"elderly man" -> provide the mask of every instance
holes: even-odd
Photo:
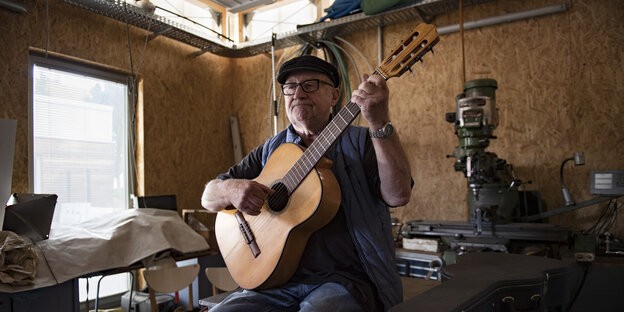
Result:
[[[341,202],[335,217],[310,236],[296,271],[286,284],[270,289],[241,291],[231,295],[213,309],[217,311],[385,311],[402,300],[402,288],[394,262],[394,248],[388,207],[404,206],[410,199],[412,182],[409,163],[389,118],[388,105],[389,92],[385,80],[379,75],[363,75],[363,81],[352,94],[351,101],[357,104],[369,127],[349,126],[324,156],[333,161],[331,169],[341,188]],[[272,152],[281,144],[288,142],[308,147],[332,119],[331,108],[338,103],[340,78],[336,67],[319,58],[307,55],[291,59],[281,66],[277,78],[285,98],[287,115],[291,123],[289,127],[256,148],[239,163],[207,184],[202,197],[202,206],[211,211],[218,211],[230,205],[245,214],[253,216],[260,213],[266,198],[274,192],[271,188],[252,180],[260,174]]]

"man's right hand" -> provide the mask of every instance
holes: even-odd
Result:
[[[253,180],[237,179],[220,180],[216,179],[209,182],[205,187],[201,201],[204,208],[210,211],[216,212],[228,206],[232,206],[244,213],[251,215],[257,215],[259,214],[267,196],[274,193],[274,190]]]
[[[274,190],[262,184],[252,180],[232,179],[226,181],[226,188],[229,189],[228,197],[231,204],[240,211],[250,215],[256,215],[260,214],[261,209],[265,201],[267,196],[273,194]]]

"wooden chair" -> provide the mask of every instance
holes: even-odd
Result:
[[[202,300],[203,306],[206,310],[209,310],[220,302],[233,292],[238,290],[239,288],[238,284],[234,281],[231,275],[226,267],[209,267],[204,270],[209,281],[212,285],[213,295],[209,297]]]

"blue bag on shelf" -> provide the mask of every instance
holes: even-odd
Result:
[[[361,11],[360,7],[362,0],[336,0],[332,5],[324,10],[328,14],[320,18],[318,22],[322,22],[326,19],[332,19],[341,17]]]

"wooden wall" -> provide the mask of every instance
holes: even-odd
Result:
[[[589,199],[590,170],[624,169],[624,109],[622,103],[624,92],[624,25],[620,22],[624,16],[624,2],[615,0],[606,1],[574,0],[567,12],[467,31],[464,35],[465,47],[466,79],[491,78],[498,81],[497,100],[501,123],[494,133],[498,138],[486,149],[513,164],[517,178],[531,182],[520,189],[540,191],[547,209],[556,209],[563,205],[559,175],[560,163],[577,151],[585,152],[586,165],[577,167],[567,164],[564,171],[566,184],[577,202]],[[458,143],[452,125],[445,121],[445,113],[455,111],[455,96],[462,91],[460,33],[442,35],[433,55],[425,55],[425,67],[416,66],[413,73],[389,80],[391,92],[391,117],[411,162],[414,185],[411,203],[394,211],[394,216],[403,221],[422,219],[466,221],[466,178],[453,169],[454,158],[446,158]],[[264,55],[250,58],[235,60],[234,75],[241,78],[243,90],[234,104],[240,120],[244,149],[248,152],[271,134],[268,96],[270,73],[270,59]],[[508,1],[503,0],[464,9],[464,21],[468,21],[547,6],[562,1]],[[588,229],[596,222],[603,205],[597,205],[550,218],[550,222],[574,225],[574,229]],[[360,50],[373,68],[377,63],[377,29],[371,29],[343,37]],[[383,50],[386,55],[418,22],[383,27]],[[458,11],[436,17],[432,22],[438,27],[459,23]],[[364,61],[351,47],[340,44],[355,57],[359,71],[368,71]],[[621,212],[612,232],[624,236],[624,217]],[[282,130],[288,123],[282,111],[279,125]],[[357,87],[355,72],[351,70],[352,88]],[[265,81],[264,87],[257,87],[259,78]],[[252,86],[246,87],[245,80],[254,82]],[[255,69],[264,69],[266,73],[256,73]]]
[[[624,24],[624,2],[617,0],[572,0],[570,9],[564,13],[466,31],[465,38],[467,79],[492,78],[498,80],[497,103],[501,120],[489,150],[514,165],[518,179],[534,182],[525,189],[540,191],[549,210],[563,205],[559,182],[559,165],[576,150],[585,152],[587,163],[581,167],[565,167],[566,182],[577,202],[589,199],[589,170],[624,169],[624,134],[621,130],[624,114],[621,102],[624,97]],[[234,163],[228,116],[235,115],[239,118],[243,151],[248,152],[271,135],[270,96],[271,59],[266,54],[237,59],[224,58],[207,53],[193,59],[194,48],[160,36],[148,43],[140,73],[144,87],[144,186],[146,195],[176,193],[180,209],[198,208],[203,184]],[[460,37],[458,33],[442,35],[434,55],[425,56],[425,68],[416,67],[414,73],[390,80],[391,96],[391,116],[410,159],[415,183],[411,203],[394,211],[394,216],[403,220],[466,220],[466,182],[462,174],[453,170],[454,158],[446,158],[458,143],[452,126],[444,121],[444,113],[454,111],[454,97],[462,91]],[[18,133],[13,180],[13,192],[26,192],[28,187],[27,125],[28,119],[28,47],[45,48],[45,2],[28,1],[28,14],[19,14],[0,9],[0,59],[5,70],[0,71],[0,118],[18,119]],[[130,71],[125,25],[58,1],[50,1],[49,50]],[[465,21],[541,7],[562,1],[544,0],[500,1],[464,9]],[[360,50],[374,67],[377,62],[377,30],[371,29],[343,37]],[[594,206],[550,219],[554,223],[573,224],[576,229],[587,229],[597,220],[602,206]],[[386,55],[417,22],[383,27],[383,50]],[[131,26],[130,33],[133,61],[136,69],[147,33]],[[432,22],[438,27],[459,22],[458,12],[435,17]],[[612,232],[624,237],[624,214],[621,214]],[[351,48],[343,46],[354,55],[359,70],[366,71],[364,61]],[[282,106],[278,128],[288,126]],[[285,49],[277,52],[277,58],[293,50]],[[351,75],[352,87],[357,87],[356,77]]]

